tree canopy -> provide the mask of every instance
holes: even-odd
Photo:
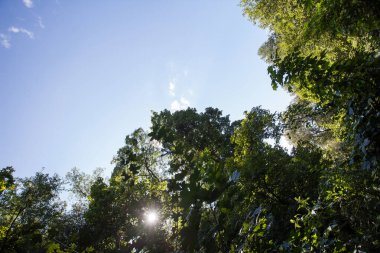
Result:
[[[89,176],[75,168],[68,173],[66,180],[39,172],[32,178],[14,178],[12,166],[0,170],[0,252],[229,252],[380,252],[380,176],[379,172],[380,144],[380,51],[380,2],[376,0],[350,0],[346,1],[326,0],[278,0],[274,1],[242,0],[241,6],[246,17],[270,32],[269,38],[258,51],[267,63],[273,89],[283,88],[294,95],[295,99],[284,113],[271,112],[260,107],[252,107],[241,120],[233,121],[219,109],[210,107],[199,113],[195,108],[171,112],[167,110],[152,113],[150,130],[139,128],[125,138],[125,145],[121,147],[113,159],[114,169],[109,179],[102,177],[99,170]],[[67,209],[57,196],[65,183],[78,200],[71,209]],[[280,145],[280,140],[285,137],[294,146],[289,150]],[[151,213],[156,214],[154,219],[148,218]]]

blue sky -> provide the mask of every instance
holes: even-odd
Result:
[[[149,128],[151,112],[166,109],[176,110],[191,106],[201,111],[208,106],[217,107],[234,120],[242,118],[244,111],[259,105],[272,111],[283,111],[292,99],[283,91],[272,91],[266,69],[267,65],[257,56],[257,50],[267,37],[267,32],[256,27],[243,16],[238,1],[230,0],[161,1],[146,0],[82,1],[1,0],[0,5],[0,83],[0,168],[11,165],[16,169],[16,176],[30,176],[44,167],[45,172],[56,172],[63,175],[74,166],[88,172],[98,167],[106,167],[108,175],[112,169],[111,161],[116,152],[123,144],[125,136],[138,127]]]

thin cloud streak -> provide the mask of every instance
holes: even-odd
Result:
[[[23,0],[23,5],[24,3],[25,7],[30,8],[34,7],[32,6],[34,5],[32,0]]]
[[[9,37],[4,34],[0,33],[0,43],[3,47],[7,49],[11,47],[11,46],[10,42]]]
[[[43,24],[42,19],[39,15],[38,17],[38,23],[40,27],[40,28],[44,29],[45,27],[44,22]]]
[[[23,33],[27,35],[30,39],[34,39],[34,35],[33,32],[32,32],[28,30],[23,28],[19,28],[14,26],[11,26],[8,30],[9,32],[16,33]]]
[[[169,93],[171,96],[175,96],[175,88],[176,84],[175,86],[175,81],[173,80],[172,79],[169,83]]]

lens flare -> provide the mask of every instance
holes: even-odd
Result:
[[[146,222],[149,224],[155,224],[158,220],[158,215],[156,211],[151,211],[153,210],[149,211],[145,214],[146,218]]]

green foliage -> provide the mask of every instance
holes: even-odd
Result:
[[[242,0],[241,4],[247,17],[273,32],[259,52],[271,65],[268,69],[272,82],[272,86],[275,90],[280,86],[297,96],[283,116],[287,136],[298,148],[301,143],[308,143],[321,148],[323,158],[329,162],[322,167],[317,199],[307,195],[297,197],[298,211],[291,220],[295,229],[286,243],[288,250],[294,252],[314,251],[321,252],[335,252],[354,251],[375,252],[379,250],[378,214],[379,178],[379,128],[380,124],[378,111],[380,98],[379,90],[379,74],[380,66],[379,49],[380,17],[378,12],[380,1],[337,1],[329,0],[307,1],[280,0],[276,1]]]
[[[77,252],[76,250],[77,246],[75,244],[71,244],[70,246],[63,250],[61,248],[60,244],[56,243],[52,243],[47,246],[47,248],[46,253],[73,253]],[[95,250],[91,247],[87,247],[84,251],[81,251],[81,253],[89,253],[94,251]]]
[[[362,163],[363,168],[372,168],[374,171],[378,165],[379,128],[380,122],[377,110],[380,100],[379,86],[380,76],[380,58],[373,54],[366,53],[358,55],[354,58],[335,62],[331,64],[323,55],[320,57],[302,57],[296,52],[269,69],[274,86],[280,85],[294,91],[303,99],[314,103],[314,115],[309,115],[313,118],[316,118],[320,127],[331,130],[335,136],[341,140],[346,141],[347,145],[353,148],[351,156],[353,162]],[[331,118],[323,120],[318,120],[318,117],[329,116]]]
[[[44,240],[49,236],[48,232],[51,224],[61,211],[60,203],[56,200],[59,189],[62,183],[58,176],[51,177],[47,174],[37,173],[34,177],[16,180],[15,186],[8,190],[3,192],[0,198],[0,226],[1,230],[0,239],[0,252],[20,252],[20,250],[27,250],[37,252],[43,248]]]
[[[164,163],[160,156],[158,143],[152,141],[142,129],[138,129],[131,135],[126,137],[126,145],[118,151],[118,155],[114,158],[115,168],[111,178],[108,183],[99,177],[91,187],[91,192],[89,196],[89,207],[85,215],[86,224],[81,232],[82,236],[80,241],[82,249],[85,245],[93,245],[95,249],[104,252],[124,251],[129,252],[133,250],[139,251],[168,252],[171,247],[165,236],[168,232],[164,230],[167,208],[164,204],[168,201],[169,196],[164,192],[166,188],[166,181],[161,180]],[[145,213],[150,209],[160,210],[160,222],[153,227],[146,223]]]
[[[152,130],[150,134],[152,138],[162,143],[162,152],[168,155],[170,160],[168,170],[170,174],[168,181],[168,192],[172,197],[172,205],[175,210],[180,210],[180,213],[173,213],[172,217],[174,224],[173,232],[181,242],[182,247],[191,252],[200,249],[201,245],[207,242],[210,249],[214,244],[201,235],[209,235],[210,231],[215,224],[211,221],[215,219],[213,212],[210,208],[228,185],[228,172],[224,166],[232,151],[232,146],[229,140],[235,125],[230,123],[228,116],[223,117],[220,110],[208,107],[204,113],[197,113],[195,109],[189,109],[172,113],[166,110],[160,113],[154,113],[152,117]]]
[[[90,193],[91,187],[98,178],[101,177],[103,170],[102,168],[97,168],[97,169],[93,171],[92,175],[89,175],[83,172],[80,172],[79,168],[74,167],[67,173],[65,178],[70,186],[69,192],[70,191],[77,198],[79,202],[84,202],[84,199],[86,199]]]
[[[267,42],[263,45],[259,51],[262,57],[271,63],[275,60],[282,59],[296,50],[300,51],[303,56],[316,55],[326,52],[330,59],[345,59],[354,56],[357,51],[371,52],[377,50],[379,46],[380,17],[377,11],[380,6],[379,1],[357,0],[340,1],[330,0],[319,0],[315,1],[305,0],[278,0],[274,1],[252,0],[242,0],[241,5],[246,16],[252,21],[267,29],[272,33]]]
[[[4,191],[9,190],[11,190],[14,185],[14,179],[12,173],[13,175],[14,169],[11,167],[7,167],[0,170],[0,196]]]
[[[380,192],[379,157],[380,109],[379,1],[359,0],[338,1],[334,0],[277,0],[273,1],[241,0],[245,16],[271,32],[268,40],[259,50],[260,55],[272,65],[268,68],[274,90],[282,86],[296,97],[285,113],[277,114],[256,106],[246,113],[242,120],[232,122],[218,109],[207,107],[203,113],[190,108],[174,112],[166,110],[153,113],[150,132],[138,129],[126,137],[125,144],[113,159],[114,169],[110,180],[105,180],[97,170],[91,177],[74,168],[68,174],[66,178],[78,200],[71,210],[64,211],[56,199],[62,181],[58,177],[37,173],[35,177],[24,179],[14,179],[12,166],[0,170],[0,252],[166,252],[380,252]],[[158,212],[159,218],[154,225],[148,222],[146,213],[152,210]],[[289,152],[279,144],[284,135],[295,147]]]

